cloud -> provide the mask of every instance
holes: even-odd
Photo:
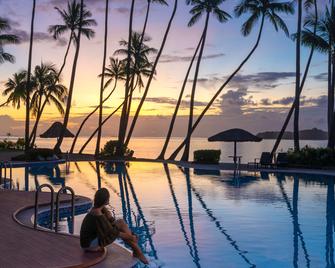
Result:
[[[173,98],[167,97],[152,97],[150,98],[146,98],[146,101],[149,102],[158,104],[162,104],[175,106],[177,102],[177,100]],[[207,104],[207,102],[204,102],[195,100],[194,102],[194,106],[196,107],[200,107],[208,105]],[[180,107],[183,108],[189,107],[190,103],[190,102],[188,99],[187,101],[183,100]],[[142,98],[137,97],[132,99],[136,100],[140,100]]]
[[[294,99],[294,97],[283,97],[283,98],[276,100],[275,100],[271,103],[273,104],[288,105],[293,103]]]
[[[43,32],[34,32],[34,42],[44,42],[42,41],[50,42],[54,42],[56,41],[56,44],[59,46],[64,46],[67,44],[67,40],[64,38],[60,38],[56,40],[55,40],[50,34]],[[19,29],[14,29],[10,32],[18,36],[21,43],[25,43],[30,41],[30,33],[27,32],[27,31]]]
[[[314,75],[313,77],[314,79],[320,81],[328,81],[328,73],[321,73],[317,75]]]
[[[163,63],[180,62],[188,62],[192,60],[193,56],[186,56],[168,55],[162,55],[161,58],[160,62]],[[202,57],[202,60],[213,59],[222,57],[226,54],[222,53],[217,53],[213,54],[209,54]]]
[[[277,87],[282,84],[280,81],[296,77],[295,76],[295,72],[260,72],[246,75],[240,74],[236,75],[230,82],[228,86],[231,88],[244,88],[255,87],[259,89],[272,89]],[[203,77],[198,79],[198,81],[202,87],[209,89],[215,88],[225,83],[229,76],[225,76],[221,77],[213,74],[208,77]],[[189,82],[194,82],[190,78]]]
[[[270,99],[268,98],[263,98],[265,99],[261,99],[260,104],[265,106],[269,106],[273,104],[272,103]]]
[[[240,88],[236,90],[229,90],[225,93],[221,95],[220,100],[220,105],[221,113],[226,116],[232,116],[243,115],[244,111],[243,111],[245,106],[251,106],[256,105],[256,103],[253,99],[253,96],[248,96],[248,92],[247,88]]]

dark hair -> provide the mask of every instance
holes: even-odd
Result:
[[[109,200],[110,196],[109,192],[106,188],[102,188],[98,190],[97,190],[94,197],[94,207],[97,208],[107,204],[107,203]]]

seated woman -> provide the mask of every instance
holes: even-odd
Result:
[[[87,251],[96,251],[103,250],[103,247],[114,242],[116,238],[120,238],[128,245],[132,248],[134,257],[138,258],[143,264],[148,264],[148,261],[137,244],[138,240],[137,236],[133,234],[124,220],[122,219],[115,220],[113,216],[105,206],[109,204],[109,200],[110,196],[109,191],[105,188],[101,188],[95,193],[94,200],[94,206],[85,217],[82,224],[80,232],[80,243],[82,248]]]

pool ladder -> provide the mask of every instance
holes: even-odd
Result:
[[[50,191],[50,224],[49,229],[53,230],[54,216],[54,198],[55,192],[53,187],[49,184],[41,184],[36,190],[35,195],[34,216],[34,229],[37,229],[38,205],[39,198],[39,194],[43,188],[48,188]],[[56,233],[59,231],[59,214],[60,196],[62,193],[66,193],[67,189],[71,194],[71,219],[72,219],[70,231],[73,234],[74,229],[75,211],[74,203],[75,199],[75,195],[74,191],[71,187],[67,186],[63,186],[63,187],[59,189],[56,195],[56,209],[55,207],[56,217],[55,227],[54,229]]]
[[[7,161],[2,161],[4,162],[0,162],[0,184],[3,184],[5,189],[6,185],[6,181],[9,180],[9,189],[12,189],[12,179],[13,175],[12,170],[12,163]],[[9,178],[7,178],[7,169],[9,169]]]

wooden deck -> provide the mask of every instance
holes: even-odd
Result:
[[[0,190],[0,222],[1,226],[0,231],[0,267],[35,267],[87,267],[99,263],[104,260],[106,253],[85,253],[80,249],[79,240],[77,237],[36,230],[27,227],[20,224],[14,219],[13,214],[21,208],[33,205],[34,199],[34,192],[25,192]],[[40,203],[47,203],[50,197],[50,193],[41,193],[40,198]],[[121,247],[113,244],[111,250],[117,252]]]

